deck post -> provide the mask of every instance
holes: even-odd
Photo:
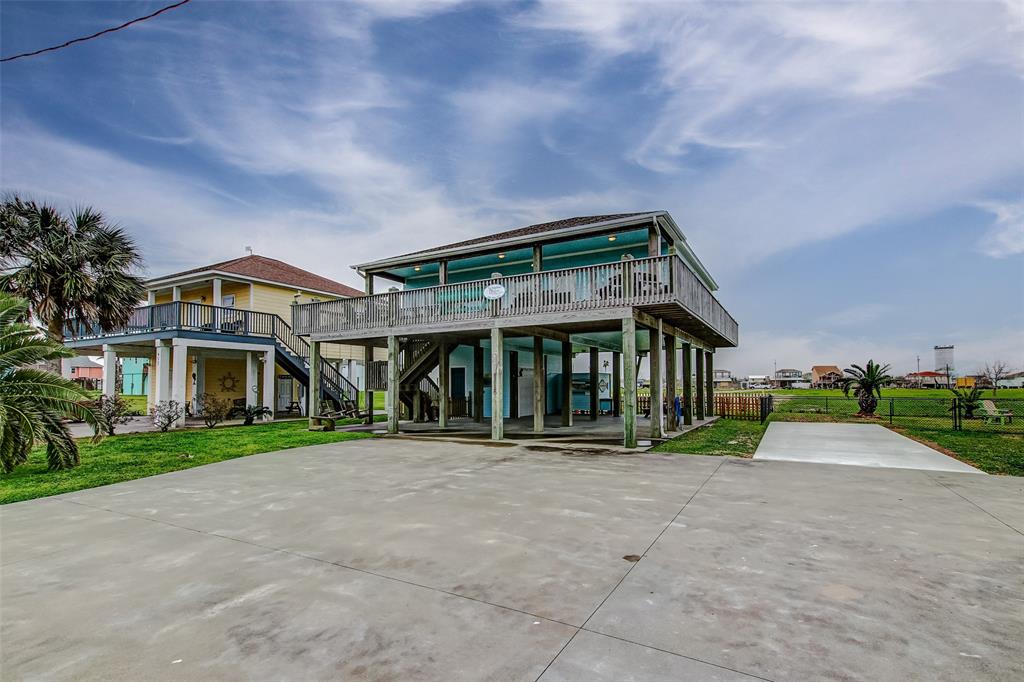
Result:
[[[600,404],[599,391],[599,349],[591,346],[589,356],[590,364],[589,368],[590,372],[589,382],[590,404],[590,421],[597,421]]]
[[[661,255],[661,235],[659,226],[656,217],[652,224],[648,229],[648,246],[647,253],[648,257],[655,257]]]
[[[561,376],[562,390],[561,424],[564,428],[572,426],[572,344],[568,340],[561,343]]]
[[[102,396],[111,398],[117,395],[116,379],[117,367],[117,354],[113,346],[107,344],[103,344],[102,349],[103,358],[102,379],[103,384],[102,389]]]
[[[444,260],[439,262],[439,269],[438,273],[439,281],[439,285],[446,285],[448,282],[448,261]]]
[[[696,354],[696,394],[694,403],[695,409],[695,418],[702,421],[705,417],[705,410],[706,406],[705,397],[705,382],[704,359],[705,355],[703,349],[697,349]]]
[[[518,419],[519,415],[519,404],[518,395],[519,379],[518,375],[519,371],[518,351],[509,351],[509,419]]]
[[[364,347],[364,353],[363,378],[365,401],[364,409],[366,413],[365,423],[371,426],[374,422],[374,417],[373,413],[374,403],[374,393],[370,388],[370,382],[371,370],[374,357],[374,349],[372,345],[368,345]],[[373,281],[368,278],[368,283]],[[311,406],[315,403],[310,402]]]
[[[448,414],[449,410],[450,374],[449,364],[450,360],[449,351],[449,345],[445,342],[439,342],[439,379],[438,383],[439,387],[439,411],[438,424],[440,429],[447,429]]]
[[[504,345],[504,331],[500,328],[496,327],[491,329],[491,374],[492,378],[491,407],[492,411],[491,424],[491,440],[498,441],[503,439],[504,404],[504,369],[503,365]]]
[[[678,393],[677,381],[678,377],[677,352],[677,341],[674,335],[665,335],[666,351],[666,387],[667,421],[666,427],[669,432],[678,431],[678,421],[675,404]]]
[[[387,432],[391,434],[397,434],[399,429],[399,413],[401,406],[399,398],[400,388],[400,369],[399,360],[400,346],[397,335],[388,335],[388,358],[387,362],[388,374],[387,388],[389,401]]]
[[[155,342],[155,369],[156,375],[154,379],[155,386],[154,391],[154,404],[170,400],[170,376],[171,348],[168,340],[157,339]]]
[[[183,410],[186,405],[186,387],[189,376],[188,345],[186,339],[176,338],[172,340],[172,368],[171,399],[177,402]],[[183,427],[185,422],[184,412],[181,417],[173,424],[174,428]]]
[[[662,372],[664,335],[662,329],[662,321],[659,317],[657,327],[649,329],[650,363],[650,436],[654,439],[660,439],[664,436],[663,409],[663,401],[664,397]]]
[[[276,352],[273,348],[264,352],[262,394],[261,405],[271,411],[271,413],[263,415],[263,421],[269,421],[273,420],[276,409],[276,405],[274,400],[276,383]]]
[[[533,246],[532,263],[532,272],[541,272],[543,268],[543,262],[542,247],[538,245]]]
[[[622,383],[621,379],[622,361],[621,363],[622,353],[618,352],[612,352],[612,413],[615,418],[621,416],[621,391]]]
[[[683,385],[683,424],[688,426],[693,424],[693,400],[692,351],[692,345],[685,341],[682,345],[682,363]]]
[[[709,350],[705,352],[706,375],[706,407],[705,413],[708,418],[714,414],[714,392],[713,369],[713,352]]]
[[[478,342],[473,348],[473,357],[474,361],[473,374],[473,388],[472,392],[473,400],[473,418],[476,423],[483,423],[484,391],[484,355],[482,346]]]
[[[309,372],[307,398],[308,402],[307,411],[307,415],[309,418],[309,428],[313,428],[313,417],[320,414],[319,404],[320,384],[321,362],[320,351],[321,342],[310,340]]]
[[[533,339],[533,432],[542,434],[544,427],[546,404],[546,377],[544,357],[544,339],[536,335]]]
[[[258,403],[258,361],[255,353],[249,350],[246,355],[245,401],[246,407],[255,407]]]
[[[636,422],[636,367],[634,359],[636,355],[635,319],[631,316],[623,318],[622,327],[622,354],[628,359],[623,365],[624,372],[623,383],[623,399],[622,404],[624,436],[624,447],[634,449],[637,445]]]

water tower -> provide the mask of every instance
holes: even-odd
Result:
[[[954,345],[949,345],[941,346],[934,346],[935,372],[948,373],[952,376],[955,372],[954,353]]]

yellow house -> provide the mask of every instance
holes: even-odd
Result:
[[[291,331],[291,306],[363,295],[361,291],[264,255],[249,255],[147,280],[147,304],[138,308],[126,325],[115,329],[100,329],[96,324],[80,324],[64,343],[84,355],[104,355],[104,393],[113,394],[116,385],[115,368],[119,357],[144,357],[149,359],[148,406],[173,399],[185,407],[188,415],[197,415],[201,409],[199,396],[209,394],[232,401],[237,406],[264,406],[276,414],[304,414],[308,402],[304,393],[309,384],[309,344]],[[337,402],[358,399],[358,388],[362,383],[363,348],[339,344],[321,347],[320,387],[324,398]]]

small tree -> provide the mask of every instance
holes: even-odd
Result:
[[[160,431],[165,432],[181,418],[184,414],[184,409],[178,401],[172,400],[158,402],[151,411],[154,420],[154,424],[158,427]]]
[[[128,414],[130,410],[128,403],[119,395],[101,396],[98,401],[96,432],[102,431],[111,436],[115,434],[116,426],[126,424],[131,420]]]
[[[845,396],[849,396],[852,388],[860,409],[857,416],[868,417],[874,416],[878,400],[881,396],[881,388],[892,383],[893,379],[888,373],[890,365],[881,365],[869,360],[865,368],[855,364],[844,370],[848,376],[841,378],[841,386]]]
[[[997,391],[999,381],[1008,377],[1010,370],[1006,362],[997,360],[991,363],[987,363],[984,368],[983,374],[992,387],[994,397]]]
[[[954,389],[948,389],[956,396],[957,400],[955,405],[959,405],[962,415],[968,419],[973,419],[975,410],[979,408],[981,400],[981,388],[976,385],[968,388]],[[951,411],[958,408],[954,406]]]
[[[205,424],[208,428],[212,428],[226,419],[232,408],[232,402],[225,398],[221,398],[214,394],[204,393],[198,398],[198,407]]]

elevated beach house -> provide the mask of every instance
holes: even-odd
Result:
[[[366,280],[365,296],[296,304],[291,310],[294,331],[310,340],[312,366],[319,364],[319,345],[325,342],[362,345],[368,365],[368,389],[388,392],[388,431],[398,432],[401,411],[416,421],[436,420],[442,430],[454,416],[489,421],[492,439],[505,437],[505,423],[534,432],[544,432],[546,415],[560,415],[557,423],[568,428],[583,411],[589,420],[620,420],[625,446],[637,445],[637,368],[641,355],[650,355],[651,405],[672,404],[664,398],[681,392],[684,424],[706,417],[712,405],[714,351],[738,344],[738,325],[714,296],[717,286],[667,211],[577,217],[539,224],[353,266]],[[676,410],[651,412],[651,437],[676,429]],[[573,354],[588,353],[590,372],[573,382]],[[387,361],[373,361],[373,348],[387,348]],[[588,396],[587,410],[574,409],[580,391]],[[379,292],[378,279],[388,283],[389,291]]]
[[[149,406],[169,400],[176,401],[194,415],[199,411],[198,397],[205,393],[231,401],[237,407],[264,406],[276,413],[305,413],[305,387],[309,385],[310,348],[306,340],[294,333],[290,325],[291,307],[297,303],[328,302],[363,295],[357,289],[262,255],[250,255],[151,279],[146,282],[148,299],[122,328],[104,329],[87,321],[78,322],[64,343],[82,355],[104,356],[103,393],[115,393],[115,368],[120,358],[148,358],[148,379],[146,383]],[[362,365],[363,348],[334,344],[324,351],[314,382],[323,397],[337,403],[358,398],[354,380],[357,360]]]

